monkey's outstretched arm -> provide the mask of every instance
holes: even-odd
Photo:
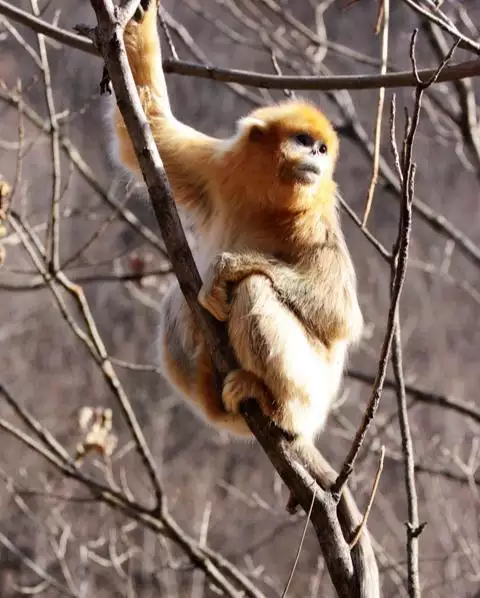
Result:
[[[160,153],[176,201],[181,204],[208,212],[208,206],[200,204],[209,202],[209,193],[208,182],[214,178],[215,163],[212,159],[218,140],[203,134],[177,120],[172,113],[162,66],[162,57],[157,27],[157,0],[150,0],[147,10],[142,16],[140,23],[133,20],[126,27],[124,37],[129,62],[147,118]],[[120,113],[117,107],[115,120],[121,160],[138,175],[141,174],[132,144]]]

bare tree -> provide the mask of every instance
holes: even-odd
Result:
[[[222,131],[238,112],[300,89],[317,99],[319,89],[325,93],[325,106],[344,138],[340,170],[349,239],[357,264],[369,331],[348,372],[349,381],[319,445],[341,472],[332,488],[316,488],[282,436],[265,431],[260,413],[250,404],[245,416],[275,468],[309,514],[321,546],[305,530],[305,518],[284,514],[285,491],[255,445],[227,444],[223,435],[202,426],[167,390],[154,364],[155,312],[174,270],[194,304],[199,280],[192,263],[168,260],[172,248],[185,247],[179,223],[165,230],[165,185],[155,177],[156,150],[153,143],[142,167],[163,238],[157,232],[142,189],[112,165],[99,111],[107,101],[98,92],[102,63],[71,48],[95,54],[122,31],[114,26],[97,48],[86,38],[69,32],[74,24],[94,19],[88,3],[66,15],[53,2],[41,7],[33,0],[15,5],[0,0],[0,98],[3,105],[0,168],[1,259],[0,288],[3,297],[1,410],[3,495],[0,540],[5,564],[0,577],[3,595],[93,595],[283,595],[325,595],[329,586],[321,551],[338,595],[348,595],[349,553],[333,508],[346,478],[369,514],[385,596],[471,596],[479,587],[478,498],[478,428],[480,412],[472,398],[476,376],[473,347],[478,346],[477,318],[479,309],[478,180],[480,169],[475,77],[479,71],[478,6],[407,1],[392,7],[384,0],[372,11],[359,1],[346,11],[346,3],[185,1],[162,11],[165,45],[172,57],[164,61],[165,72],[190,78],[172,81],[173,101],[196,126]],[[120,52],[106,62],[117,96],[127,98],[132,138],[142,143],[141,118]],[[223,332],[206,324],[220,371],[229,368],[228,347],[218,341]],[[395,105],[409,105],[402,143],[397,150]],[[377,492],[370,498],[383,444],[386,462]],[[109,1],[93,3],[107,32]],[[384,98],[389,87],[401,87],[387,117]],[[125,20],[137,6],[127,2]],[[221,102],[214,89],[225,83]],[[391,352],[392,378],[387,377]]]

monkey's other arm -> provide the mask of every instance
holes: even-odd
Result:
[[[344,339],[353,344],[359,340],[363,326],[363,320],[356,294],[356,281],[352,263],[348,254],[342,244],[331,243],[309,249],[296,264],[290,264],[258,252],[222,252],[213,261],[204,278],[204,282],[199,295],[199,302],[220,321],[228,321],[231,304],[231,292],[234,286],[249,276],[256,274],[265,276],[275,290],[280,301],[291,309],[303,323],[308,331],[319,337],[328,345],[335,340]]]

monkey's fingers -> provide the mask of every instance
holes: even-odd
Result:
[[[230,313],[230,303],[226,286],[217,280],[210,280],[208,275],[199,293],[198,298],[199,303],[219,321],[227,321]]]
[[[133,19],[133,20],[137,22],[141,22],[143,20],[145,13],[148,9],[151,0],[141,0],[134,14]]]

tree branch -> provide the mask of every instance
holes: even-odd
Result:
[[[371,75],[367,74],[328,76],[281,76],[236,69],[230,69],[203,65],[190,62],[167,59],[163,61],[164,73],[209,79],[219,82],[226,82],[267,89],[322,90],[360,90],[403,87],[415,87],[416,81],[411,71]],[[0,0],[0,13],[59,42],[98,56],[98,52],[91,40],[56,27],[17,8],[4,0]],[[445,68],[435,82],[440,83],[474,77],[480,75],[480,59],[458,63]],[[436,69],[425,69],[418,72],[422,79],[430,79],[435,73]]]

